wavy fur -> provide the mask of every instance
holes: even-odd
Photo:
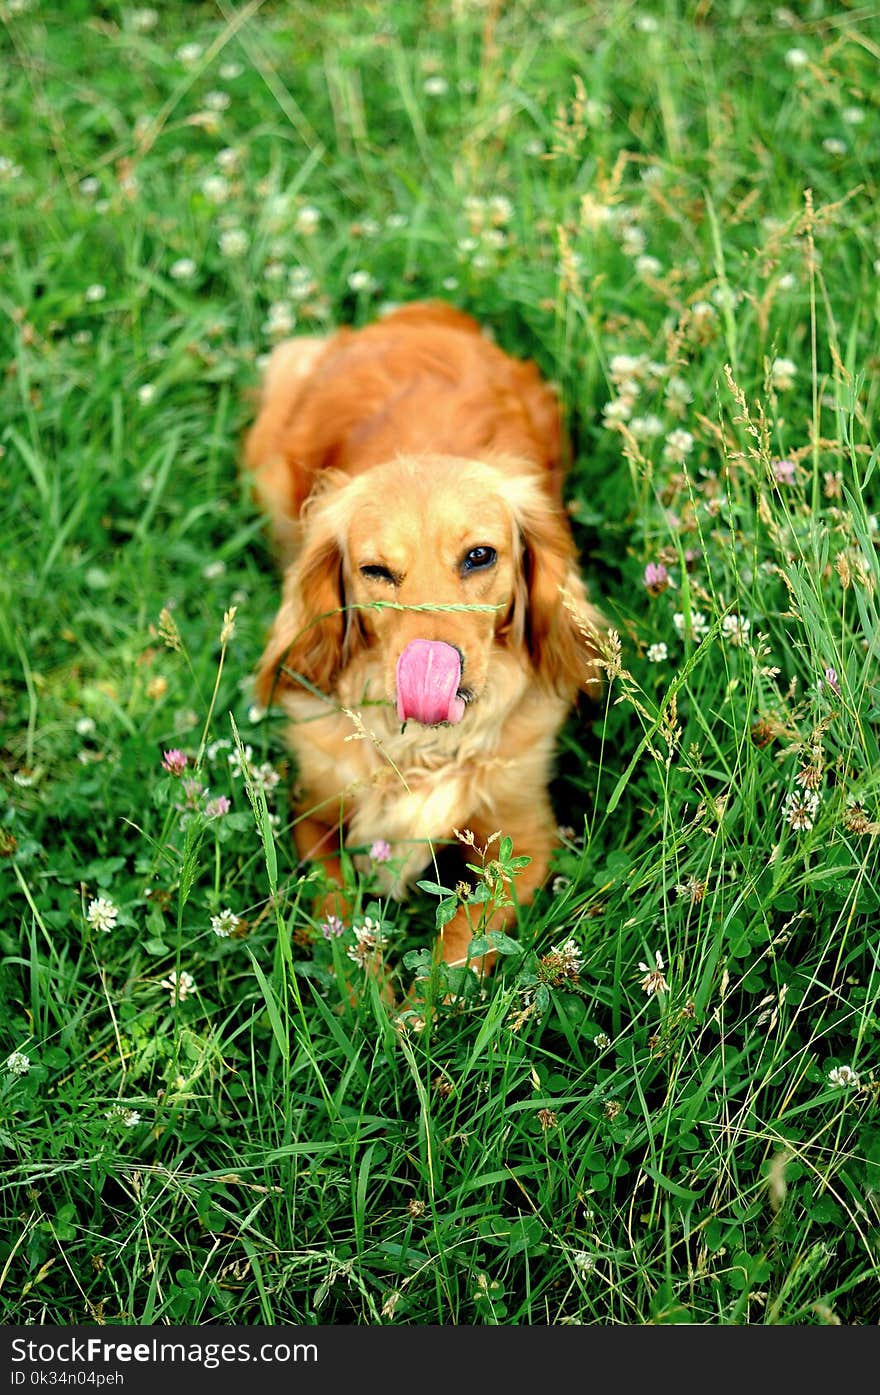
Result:
[[[474,320],[433,301],[406,307],[364,329],[287,342],[274,350],[244,454],[258,499],[270,517],[284,568],[282,600],[257,673],[260,699],[280,703],[291,719],[287,735],[298,764],[296,841],[301,857],[324,856],[336,875],[340,829],[351,849],[385,838],[393,847],[391,891],[400,896],[431,857],[434,846],[469,828],[480,844],[500,829],[531,862],[516,883],[519,900],[527,900],[546,876],[556,828],[548,793],[556,736],[579,691],[595,694],[600,685],[597,657],[603,618],[587,598],[561,493],[564,439],[555,395],[533,366],[511,358],[484,338]],[[413,639],[443,641],[461,654],[465,717],[456,725],[400,727],[395,705],[396,660]],[[447,961],[463,962],[472,931],[463,907],[442,933]],[[473,548],[491,549],[491,565],[471,568]],[[495,928],[510,920],[510,909],[495,913]]]

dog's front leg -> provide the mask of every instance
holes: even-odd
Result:
[[[349,915],[350,906],[342,891],[343,876],[340,858],[340,832],[337,824],[330,825],[310,814],[301,814],[295,820],[293,830],[294,841],[301,867],[310,862],[316,862],[322,865],[330,882],[338,884],[338,890],[330,889],[317,900],[314,908],[317,915],[325,919],[332,915],[344,920]]]

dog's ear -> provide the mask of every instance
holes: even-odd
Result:
[[[342,575],[343,566],[341,553],[335,537],[320,534],[310,540],[307,534],[303,552],[286,570],[281,604],[258,668],[256,687],[258,700],[266,706],[285,689],[296,687],[296,675],[328,695],[343,660],[346,629]]]
[[[515,513],[521,539],[522,557],[514,608],[513,633],[526,646],[535,675],[544,686],[568,697],[581,690],[596,698],[601,690],[601,671],[598,663],[600,642],[607,625],[598,609],[591,604],[578,570],[573,538],[563,509],[541,489],[526,492],[517,502]]]

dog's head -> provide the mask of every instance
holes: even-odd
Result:
[[[579,688],[593,692],[598,686],[596,635],[600,617],[586,599],[567,519],[537,476],[510,463],[422,457],[388,462],[352,479],[328,476],[303,511],[303,550],[286,572],[283,602],[260,666],[259,689],[263,702],[298,680],[332,695],[339,673],[363,651],[370,651],[387,701],[395,705],[400,719],[434,725],[466,721],[468,706],[479,699],[491,677],[492,655],[500,645],[515,653],[540,685],[571,698]]]

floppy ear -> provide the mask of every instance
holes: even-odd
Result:
[[[342,558],[335,538],[324,535],[308,542],[299,558],[288,566],[285,574],[282,601],[258,669],[256,688],[258,700],[266,707],[281,692],[296,686],[295,673],[323,692],[329,693],[342,662],[346,627],[342,578]]]
[[[516,510],[523,548],[522,569],[514,611],[514,634],[520,633],[537,677],[544,686],[568,697],[581,690],[596,698],[601,690],[601,671],[598,663],[600,638],[607,626],[599,610],[589,602],[586,589],[578,572],[573,538],[564,511],[541,491],[533,491]]]

